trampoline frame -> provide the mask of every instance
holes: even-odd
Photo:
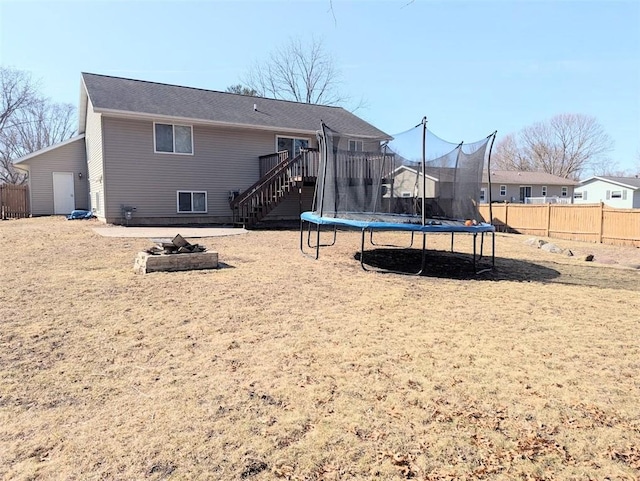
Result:
[[[454,252],[454,235],[459,232],[473,235],[473,249],[472,260],[475,274],[479,274],[493,270],[495,266],[495,228],[492,224],[482,223],[467,227],[462,221],[443,221],[431,219],[424,225],[405,222],[399,223],[376,221],[361,221],[344,218],[331,218],[318,216],[312,212],[305,212],[300,215],[300,249],[303,255],[318,260],[321,247],[329,247],[336,244],[338,227],[343,229],[361,231],[360,254],[360,263],[363,270],[368,271],[414,275],[419,276],[425,272],[427,256],[427,234],[446,233],[451,233],[451,252]],[[416,272],[407,272],[367,267],[365,260],[365,237],[369,232],[371,245],[379,246],[373,242],[373,232],[411,232],[411,243],[409,247],[413,246],[414,237],[415,233],[422,234],[421,259],[420,269]],[[484,236],[491,233],[491,260],[489,265],[480,265],[480,261],[484,258]],[[331,243],[321,244],[321,229],[322,225],[333,227],[333,238]],[[305,221],[308,226],[306,244],[315,254],[306,253],[304,245]],[[312,224],[316,226],[316,244],[311,243]],[[479,251],[477,244],[479,234],[480,236],[480,246]],[[384,245],[388,247],[398,247],[391,245]],[[432,225],[428,222],[438,222]]]

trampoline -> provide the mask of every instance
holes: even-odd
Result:
[[[490,153],[495,133],[480,141],[469,144],[447,142],[428,132],[425,119],[413,129],[396,136],[379,151],[355,154],[341,149],[345,136],[331,129],[323,123],[318,138],[321,153],[319,170],[314,197],[313,211],[303,212],[300,216],[300,249],[304,255],[319,259],[320,248],[335,245],[338,229],[361,231],[360,262],[363,270],[373,270],[365,261],[365,241],[368,233],[371,245],[376,246],[374,232],[410,232],[409,247],[413,247],[415,234],[422,235],[421,263],[415,275],[421,275],[427,267],[427,234],[451,234],[451,252],[453,252],[455,234],[470,234],[473,242],[472,264],[476,274],[493,269],[495,262],[495,227],[480,216],[479,207],[483,167],[490,164]],[[491,238],[491,260],[483,264],[485,237],[488,233]],[[329,243],[321,244],[322,227],[331,229],[333,237]],[[433,152],[428,157],[426,146],[429,137],[434,145]],[[312,242],[312,226],[315,226],[315,242]],[[491,189],[489,172],[489,207]],[[308,226],[305,243],[305,225]]]

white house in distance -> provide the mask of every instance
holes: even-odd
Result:
[[[639,176],[631,177],[594,176],[583,181],[574,189],[573,200],[575,204],[596,203],[601,202],[611,207],[618,208],[640,208],[640,180]]]

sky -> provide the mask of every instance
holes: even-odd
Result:
[[[349,108],[365,104],[354,113],[389,134],[403,132],[427,117],[430,130],[450,142],[479,140],[497,129],[498,138],[565,112],[594,116],[614,142],[614,148],[608,155],[614,170],[640,171],[640,1],[589,1],[327,0],[285,1],[153,0],[66,1],[0,0],[0,64],[29,72],[40,81],[40,92],[57,102],[78,104],[81,71],[223,91],[229,86],[240,83],[251,67],[294,38],[321,40],[340,73],[341,91],[352,99]]]

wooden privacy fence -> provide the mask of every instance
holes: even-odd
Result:
[[[20,185],[2,184],[0,187],[0,219],[4,220],[8,219],[25,218],[30,215],[28,185]]]
[[[505,204],[492,204],[493,223],[499,231],[520,233],[572,240],[619,245],[626,245],[640,247],[640,209],[616,209],[601,204],[544,204],[540,205],[503,203]],[[481,204],[480,213],[485,219],[489,220],[489,204]]]

